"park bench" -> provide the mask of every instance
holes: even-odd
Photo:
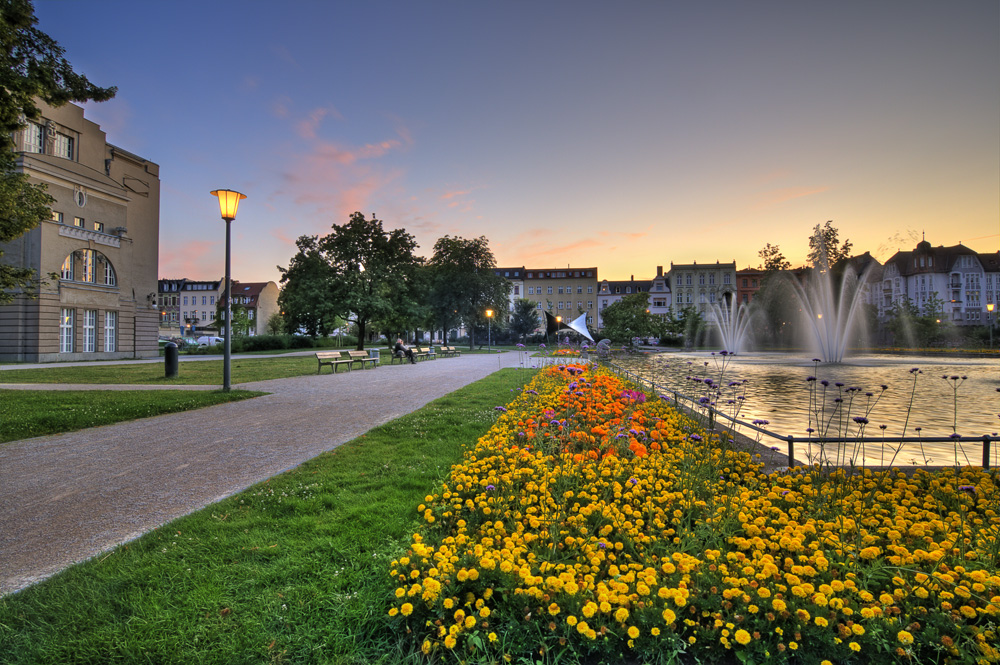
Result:
[[[440,346],[441,354],[445,357],[456,357],[460,355],[460,351],[456,347],[450,346]]]
[[[378,358],[371,357],[367,351],[350,350],[348,353],[352,367],[355,362],[360,363],[361,367],[364,369],[367,363],[373,367],[377,367],[379,361]]]
[[[418,359],[424,358],[428,359],[432,359],[436,358],[436,354],[433,348],[417,348],[415,352],[415,357]]]
[[[340,351],[324,351],[315,353],[318,363],[317,373],[319,374],[323,365],[330,365],[332,373],[336,373],[338,365],[346,365],[350,371],[353,358],[343,358]]]

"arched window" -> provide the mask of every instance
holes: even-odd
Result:
[[[60,275],[62,280],[92,283],[107,286],[117,286],[117,280],[116,273],[109,259],[101,253],[91,249],[81,249],[73,252],[63,262]]]

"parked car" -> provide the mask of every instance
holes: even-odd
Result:
[[[202,336],[197,338],[197,343],[199,347],[207,347],[224,344],[224,339],[220,337],[214,336]]]

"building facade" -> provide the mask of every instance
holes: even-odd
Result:
[[[158,302],[160,313],[159,334],[164,337],[183,336],[217,335],[219,331],[215,325],[216,307],[223,290],[223,279],[205,281],[182,279],[160,279],[158,283]]]
[[[504,267],[495,269],[495,274],[507,280],[512,285],[508,295],[507,318],[509,322],[513,311],[515,301],[524,297],[524,279],[525,269],[522,265],[521,267]]]
[[[158,239],[160,186],[158,165],[106,142],[105,132],[95,123],[85,119],[82,107],[70,104],[55,108],[37,101],[42,117],[15,134],[16,168],[29,176],[32,182],[45,184],[53,199],[51,218],[3,247],[5,262],[33,269],[43,279],[30,298],[20,294],[12,304],[0,307],[0,359],[31,362],[149,357],[158,355],[157,326],[159,315],[157,296]]]
[[[718,261],[714,264],[675,264],[671,261],[668,279],[672,292],[675,309],[680,310],[686,307],[694,307],[704,316],[710,313],[712,304],[725,305],[729,299],[737,296],[736,271],[736,261],[724,264]]]
[[[944,315],[955,325],[988,325],[988,303],[996,305],[1000,287],[1000,253],[981,254],[963,245],[934,247],[924,239],[911,251],[896,252],[884,265],[881,283],[881,297],[878,301],[879,318],[887,318],[893,306],[907,298],[922,311],[933,300],[943,300]]]
[[[603,329],[604,325],[602,315],[603,311],[616,302],[622,300],[625,296],[638,293],[649,293],[652,284],[651,280],[635,280],[633,274],[629,280],[601,281],[598,288],[597,329]]]
[[[736,292],[737,302],[743,305],[749,305],[756,296],[761,287],[765,273],[763,270],[749,267],[745,269],[736,271]]]
[[[534,301],[541,320],[541,311],[548,311],[554,316],[562,316],[564,320],[574,320],[585,313],[587,326],[595,326],[597,311],[596,307],[598,282],[598,272],[596,267],[584,268],[574,268],[568,267],[564,269],[541,269],[525,268],[523,282],[526,292],[523,297]]]
[[[231,305],[235,308],[241,308],[246,312],[248,328],[246,333],[251,336],[267,334],[267,323],[271,316],[279,312],[278,299],[280,291],[276,283],[272,281],[254,283],[233,281],[232,286],[233,300]],[[223,297],[222,306],[225,302]]]

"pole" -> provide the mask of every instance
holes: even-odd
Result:
[[[230,291],[231,281],[231,220],[226,219],[225,281],[225,294],[226,300],[224,334],[224,357],[223,380],[223,392],[229,392],[231,388],[231,337],[232,333],[231,316],[231,303],[232,299]]]
[[[488,352],[491,352],[491,319],[492,318],[488,317]]]

